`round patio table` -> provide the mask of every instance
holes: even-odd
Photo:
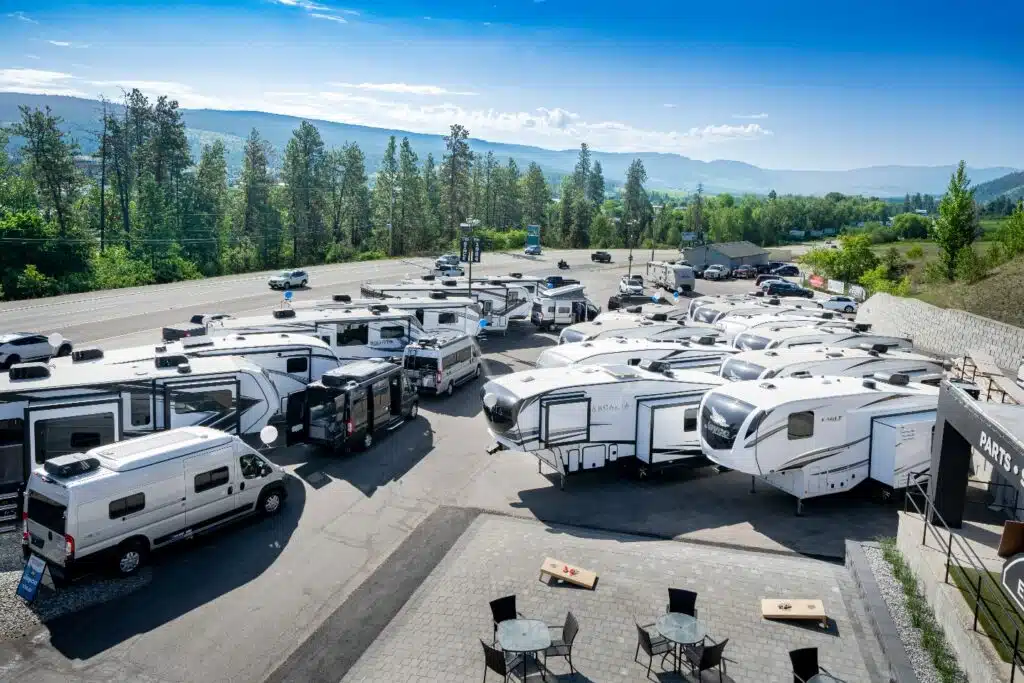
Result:
[[[533,655],[546,649],[551,646],[551,637],[549,627],[542,621],[526,619],[516,619],[499,622],[497,629],[497,641],[504,651],[522,655],[523,679],[526,679],[526,669],[527,655]],[[542,669],[542,678],[546,678]]]
[[[686,614],[669,612],[659,617],[655,624],[656,630],[668,640],[678,646],[700,642],[706,636],[706,630],[702,623],[694,617]],[[676,652],[676,670],[680,670],[680,658]]]

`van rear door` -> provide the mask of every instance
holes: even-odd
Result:
[[[67,539],[67,509],[69,496],[66,488],[47,482],[37,474],[32,474],[25,497],[26,529],[28,533],[29,549],[49,561],[61,566],[65,564],[69,543]]]

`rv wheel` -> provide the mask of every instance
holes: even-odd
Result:
[[[479,378],[481,374],[482,370],[480,365],[478,364],[476,367],[474,374],[474,378]]]
[[[453,395],[454,391],[454,384],[453,382],[449,382],[445,391],[447,395],[447,396],[451,397]]]
[[[844,311],[849,314],[849,313],[853,313],[854,311],[853,307],[848,305],[848,306],[845,307]]]
[[[362,442],[362,450],[369,450],[373,445],[373,437],[371,433],[367,432],[364,436]]]
[[[418,402],[413,402],[408,415],[408,419],[415,419],[418,415]]]
[[[268,516],[275,514],[280,510],[283,499],[281,491],[277,489],[270,489],[262,493],[258,504],[258,508],[261,513]]]
[[[140,541],[130,541],[119,546],[116,556],[116,569],[119,576],[125,577],[133,575],[145,564],[146,556],[146,548]]]

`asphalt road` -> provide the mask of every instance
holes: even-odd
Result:
[[[705,469],[668,475],[653,482],[635,482],[611,471],[584,474],[559,491],[556,481],[537,472],[536,461],[522,453],[486,454],[489,438],[479,412],[478,384],[470,384],[448,399],[424,399],[420,415],[363,454],[335,459],[303,446],[280,450],[270,456],[291,473],[290,496],[282,513],[273,519],[246,523],[155,556],[153,583],[129,596],[55,621],[34,638],[0,648],[0,658],[17,662],[0,670],[0,680],[157,681],[294,681],[293,668],[307,681],[337,681],[367,642],[372,640],[451,539],[436,523],[439,508],[488,510],[555,523],[762,549],[768,552],[842,556],[844,538],[870,539],[895,532],[895,511],[855,498],[832,497],[807,506],[805,517],[795,518],[793,499],[763,486],[751,496],[749,478]],[[6,327],[61,333],[78,342],[114,347],[157,342],[160,327],[209,309],[238,314],[263,312],[280,300],[280,293],[268,293],[263,274],[5,304],[0,309]],[[548,252],[538,258],[485,253],[481,273],[554,274],[557,260],[565,257],[594,300],[603,305],[626,270],[625,252],[618,251],[611,265],[591,264],[588,252]],[[424,260],[327,266],[311,269],[311,289],[296,296],[324,297],[334,293],[356,293],[362,281],[384,281],[421,270],[430,263]],[[483,343],[487,376],[529,368],[542,348],[556,344],[556,335],[536,333],[528,323],[519,323],[507,337],[496,336]],[[751,282],[698,283],[709,293],[749,291]],[[636,252],[636,263],[645,263],[650,253]]]

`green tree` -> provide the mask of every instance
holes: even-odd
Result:
[[[469,177],[471,162],[471,154],[468,142],[469,131],[461,124],[453,124],[448,135],[444,137],[445,151],[441,167],[440,182],[445,231],[442,237],[445,242],[452,242],[458,233],[459,225],[468,218],[469,192]]]
[[[602,167],[600,162],[595,160],[588,179],[587,188],[587,198],[594,206],[598,206],[605,200],[605,182]]]
[[[395,136],[390,136],[389,140],[376,175],[373,191],[371,197],[371,203],[374,227],[374,249],[380,250],[389,255],[395,255],[394,242],[391,237],[391,232],[394,228],[395,207],[398,188],[398,166],[396,141]]]
[[[1002,225],[998,233],[998,238],[1003,247],[1004,253],[1007,258],[1012,258],[1024,253],[1024,200],[1020,200],[1011,215]]]
[[[437,169],[433,155],[428,153],[422,171],[423,206],[425,226],[424,238],[427,243],[432,245],[440,242],[443,222],[441,188]]]
[[[398,228],[393,234],[397,254],[403,254],[413,250],[426,250],[431,246],[427,239],[424,222],[422,181],[419,173],[417,156],[411,146],[409,140],[406,136],[402,141],[399,154],[397,224]]]
[[[224,143],[219,139],[203,147],[193,186],[190,210],[187,217],[189,227],[185,234],[187,242],[183,245],[185,256],[196,263],[205,274],[212,275],[217,273],[219,257],[225,242],[229,238],[227,212],[228,196],[226,151]]]
[[[905,213],[893,217],[893,229],[899,236],[905,239],[927,239],[933,222],[927,217],[912,213]]]
[[[551,201],[551,191],[539,165],[531,162],[521,182],[522,186],[523,217],[527,224],[540,225],[543,221],[547,207]]]
[[[574,168],[573,179],[576,188],[585,195],[589,187],[589,183],[591,171],[591,153],[588,145],[585,142],[581,144],[577,162]]]
[[[652,218],[652,210],[650,201],[643,185],[647,180],[647,174],[642,161],[635,158],[631,163],[627,172],[626,183],[623,192],[623,213],[620,225],[622,240],[627,247],[636,245],[640,236],[646,232]]]
[[[344,185],[346,189],[344,204],[344,219],[347,224],[352,247],[358,251],[366,250],[369,246],[371,215],[370,195],[368,185],[364,154],[358,144],[352,143],[344,146]]]
[[[256,129],[252,129],[247,139],[244,151],[240,185],[242,209],[240,219],[235,231],[235,239],[256,250],[259,255],[259,262],[264,268],[279,265],[280,244],[281,240],[279,218],[272,210],[270,204],[270,191],[272,183],[269,166],[273,151],[270,143],[262,138]],[[235,267],[246,260],[238,254],[233,255]],[[240,272],[232,268],[231,272]]]
[[[287,144],[284,161],[283,178],[288,188],[289,202],[289,218],[292,240],[292,260],[295,265],[314,262],[324,253],[325,234],[322,219],[322,206],[325,163],[325,147],[317,127],[303,120]]]
[[[935,239],[941,249],[940,258],[950,281],[955,278],[957,267],[957,260],[962,250],[970,246],[975,239],[979,225],[973,189],[970,188],[970,181],[966,174],[965,161],[960,161],[956,170],[951,176],[946,193],[939,205],[939,216],[934,227]]]
[[[63,119],[53,115],[48,106],[43,111],[20,106],[21,121],[12,125],[11,132],[26,139],[24,150],[29,175],[34,179],[39,192],[40,204],[45,210],[55,212],[61,238],[66,237],[72,218],[71,205],[75,199],[81,183],[81,177],[74,164],[74,157],[78,150],[77,142],[67,140],[60,128]]]
[[[615,246],[615,228],[613,223],[609,217],[602,212],[598,212],[591,222],[590,229],[590,237],[591,245],[596,248],[611,248]]]

